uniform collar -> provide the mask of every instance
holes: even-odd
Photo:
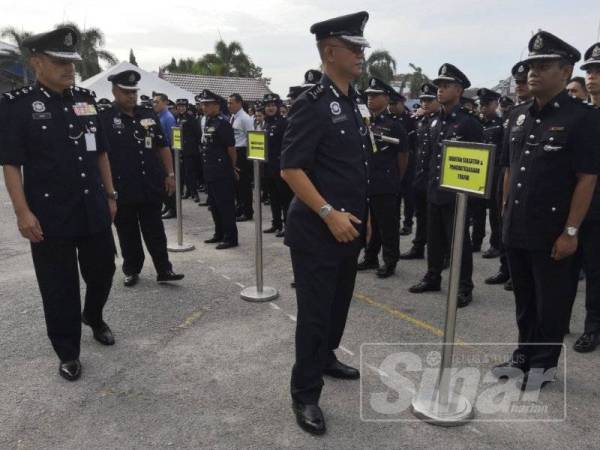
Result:
[[[358,94],[351,84],[349,85],[348,96],[345,95],[326,74],[323,74],[320,83],[322,84],[326,91],[332,92],[336,98],[357,98]]]
[[[460,103],[456,105],[448,112],[446,112],[443,108],[440,112],[441,117],[445,120],[452,120],[452,118],[456,117],[457,113],[461,110],[462,106]]]
[[[560,110],[561,107],[566,105],[571,98],[566,90],[563,90],[553,98],[539,111],[537,103],[534,98],[532,103],[529,107],[530,114],[533,116],[537,116],[550,113],[552,111],[556,110]]]
[[[65,90],[61,93],[56,92],[48,88],[38,81],[36,84],[37,89],[41,92],[41,94],[47,98],[59,99],[68,98],[73,98],[73,91],[72,87]]]

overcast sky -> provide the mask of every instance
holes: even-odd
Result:
[[[264,76],[272,78],[271,89],[285,96],[288,86],[300,83],[306,69],[319,67],[314,38],[308,31],[313,22],[365,9],[371,14],[364,33],[374,49],[387,49],[398,62],[398,72],[407,72],[409,61],[422,67],[429,76],[435,75],[441,63],[451,62],[464,71],[475,86],[491,87],[507,75],[513,64],[526,54],[526,46],[532,32],[540,28],[552,32],[578,48],[582,52],[599,39],[600,0],[509,0],[497,1],[453,0],[449,1],[395,0],[380,0],[376,2],[349,0],[261,0],[214,0],[72,1],[63,0],[20,2],[1,0],[0,27],[11,26],[34,32],[45,31],[64,20],[74,21],[82,27],[99,27],[106,35],[106,48],[122,60],[127,60],[130,47],[134,50],[139,66],[153,72],[172,58],[199,57],[213,49],[215,41],[222,37],[225,41],[238,40],[256,64],[262,67]]]

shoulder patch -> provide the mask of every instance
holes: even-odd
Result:
[[[18,99],[26,96],[33,92],[34,88],[31,84],[30,86],[26,86],[21,88],[14,89],[14,90],[2,93],[2,97],[9,101],[14,101]]]
[[[324,88],[322,84],[316,84],[316,85],[306,91],[306,95],[313,101],[317,100],[322,96],[324,92]]]
[[[95,92],[91,90],[78,86],[74,86],[73,90],[84,95],[87,95],[95,98],[96,96]]]

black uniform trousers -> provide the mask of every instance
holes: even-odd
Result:
[[[427,191],[415,188],[414,189],[416,228],[415,237],[413,241],[413,245],[417,250],[423,250],[427,242]]]
[[[575,293],[573,287],[574,275],[578,272],[575,255],[556,262],[550,255],[550,250],[530,250],[511,247],[507,247],[507,254],[513,283],[516,306],[516,317],[519,333],[519,346],[515,354],[526,359],[530,367],[547,369],[557,366],[561,350],[561,345],[569,323],[569,314]],[[527,345],[531,343],[544,345]]]
[[[253,176],[253,162],[247,158],[247,147],[236,147],[237,158],[236,165],[239,170],[239,179],[236,184],[237,215],[243,214],[249,217],[253,216],[252,182]]]
[[[487,209],[488,203],[486,199],[471,197],[468,200],[468,217],[472,226],[471,241],[473,246],[481,246],[483,240],[485,236]]]
[[[109,295],[115,270],[115,247],[111,227],[105,231],[86,236],[73,238],[45,238],[43,242],[31,244],[33,262],[38,283],[42,298],[48,335],[55,351],[61,361],[71,361],[79,358],[81,333],[81,304],[79,270],[86,285],[85,304],[82,312],[91,325],[102,324],[102,312]]]
[[[427,258],[428,268],[427,279],[437,283],[441,281],[441,273],[443,269],[444,258],[447,254],[448,244],[452,244],[455,209],[455,201],[449,204],[439,205],[428,202],[427,235]],[[472,274],[473,270],[473,260],[471,243],[467,226],[465,226],[464,235],[459,288],[460,292],[468,293],[473,290]]]
[[[235,182],[233,178],[225,178],[214,181],[207,182],[208,205],[215,225],[215,236],[223,242],[238,243],[238,232],[236,224],[235,203]]]
[[[413,184],[416,168],[415,156],[412,151],[409,155],[409,161],[407,169],[401,181],[400,188],[400,200],[398,203],[398,207],[404,201],[404,205],[403,214],[404,212],[403,226],[408,227],[412,227],[415,214],[415,190]]]
[[[576,255],[576,268],[574,272],[574,292],[572,296],[574,301],[579,281],[579,273],[582,267],[586,276],[585,280],[586,286],[586,298],[585,302],[586,314],[584,328],[584,332],[600,332],[600,220],[591,220],[587,219],[582,225],[580,229],[578,251]]]
[[[289,206],[293,197],[293,193],[286,182],[279,176],[269,177],[267,185],[270,202],[270,206],[272,214],[272,226],[275,228],[282,229],[286,219]]]
[[[498,185],[503,183],[503,169],[496,167],[494,170],[492,190],[490,198],[487,202],[489,210],[490,231],[491,230],[489,242],[491,247],[497,249],[501,249],[501,218],[502,188],[498,189]],[[484,228],[485,226],[485,220],[484,222]]]
[[[187,191],[189,195],[197,195],[198,189],[202,183],[202,161],[201,156],[198,152],[198,154],[188,155],[184,155],[184,168],[185,170],[184,174],[185,184]]]
[[[503,209],[503,198],[504,170],[501,170],[498,177],[496,187],[496,198],[495,196],[497,213],[498,239],[498,247],[494,247],[500,250],[500,267],[499,272],[510,277],[510,272],[505,249],[501,236],[501,231],[503,227],[502,211]],[[490,216],[492,216],[492,212],[490,212]],[[491,245],[491,238],[490,243]]]
[[[339,346],[344,330],[355,283],[358,250],[345,255],[316,253],[291,248],[291,258],[296,286],[297,306],[297,318],[295,342],[295,363],[292,370],[291,381],[291,394],[293,399],[306,404],[318,403],[323,384],[323,369],[337,359],[333,351]]]
[[[378,255],[381,248],[384,264],[394,266],[396,265],[399,258],[399,239],[400,217],[398,205],[398,196],[394,194],[382,194],[380,195],[374,195],[369,197],[369,208],[371,216],[371,228],[372,232],[370,240],[366,247],[365,254],[365,260],[370,261],[378,261]]]
[[[167,242],[163,222],[161,218],[161,205],[157,202],[146,202],[144,203],[135,203],[119,204],[115,220],[115,224],[119,240],[121,252],[124,260],[122,270],[126,276],[139,274],[143,266],[145,258],[142,242],[142,236],[150,254],[157,273],[162,274],[173,269],[168,257]]]

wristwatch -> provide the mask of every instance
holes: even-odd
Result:
[[[175,174],[172,172],[168,174],[168,177],[175,177]]]
[[[567,226],[566,228],[565,226],[565,231],[568,236],[573,237],[577,236],[578,232],[578,228],[577,227]]]
[[[329,204],[325,204],[320,208],[318,213],[321,219],[325,219],[333,210],[333,207]]]
[[[111,199],[116,201],[118,198],[118,192],[116,191],[111,192],[113,193],[107,193],[107,198]]]

